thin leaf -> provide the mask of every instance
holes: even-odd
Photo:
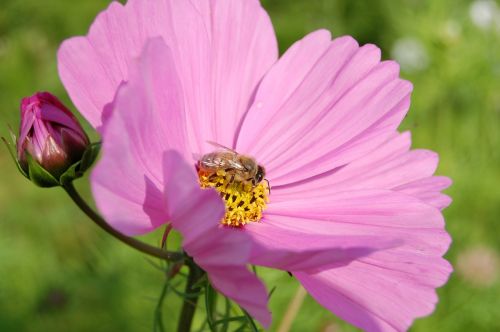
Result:
[[[247,326],[247,321],[245,317],[245,320],[243,324],[237,329],[233,332],[240,332],[245,331],[245,329]]]
[[[216,300],[217,294],[209,283],[206,284],[205,295],[205,303],[207,314],[207,322],[211,331],[213,332],[217,332],[217,330],[214,323],[214,313],[216,305]]]
[[[247,319],[251,330],[253,332],[259,332],[259,330],[255,323],[253,319],[244,309],[240,307]]]
[[[182,292],[178,290],[174,287],[171,287],[171,290],[180,297],[184,299],[186,301],[187,299],[196,298],[202,294],[203,292],[203,290],[199,291],[201,292],[193,293],[188,293]],[[193,304],[194,306],[194,303]]]
[[[157,305],[155,309],[155,318],[154,331],[157,332],[165,332],[165,330],[163,320],[162,309],[164,300],[168,292],[169,286],[169,279],[167,278],[162,289]]]
[[[165,272],[166,271],[166,267],[154,261],[148,257],[144,257],[145,260],[151,265],[155,268],[163,272]],[[163,260],[160,261],[163,262]]]
[[[229,319],[230,315],[231,304],[228,298],[226,296],[225,301],[225,312],[224,317]],[[229,322],[224,322],[224,324],[222,327],[222,332],[227,332],[228,330]]]
[[[246,325],[247,319],[245,316],[239,316],[235,317],[231,317],[218,320],[214,322],[214,325],[227,324],[231,322],[245,322],[245,326]]]
[[[192,288],[199,288],[203,286],[207,283],[208,283],[208,279],[206,273],[205,273],[193,284]]]
[[[1,138],[5,145],[16,166],[22,175],[29,179],[29,177],[26,173],[21,167],[18,160],[17,159],[14,152],[12,150],[11,144],[8,142],[6,138],[2,137]]]
[[[163,321],[163,317],[162,313],[163,303],[165,298],[168,293],[169,288],[170,289],[175,291],[175,286],[177,286],[181,283],[177,283],[176,285],[172,285],[172,280],[169,276],[171,271],[173,268],[174,264],[167,263],[167,266],[164,268],[160,268],[165,274],[165,282],[156,307],[155,312],[155,318],[154,331],[156,332],[158,327],[158,332],[165,332]],[[154,262],[146,258],[150,263],[155,264]]]
[[[9,125],[7,125],[9,130],[9,132],[12,142],[14,146],[17,146],[17,138],[12,127]]]
[[[272,295],[273,295],[274,291],[276,290],[277,286],[274,286],[271,290],[268,295],[268,300],[270,300]]]

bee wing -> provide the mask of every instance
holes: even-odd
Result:
[[[230,168],[232,169],[244,171],[246,170],[244,166],[237,160],[223,159],[214,159],[210,160],[202,160],[201,162],[204,167],[209,168],[221,168],[226,169]]]
[[[221,168],[225,167],[225,164],[219,160],[202,160],[200,161],[203,166],[207,168]]]
[[[210,141],[205,141],[209,144],[219,148],[231,154],[232,154],[232,159],[227,158],[216,160],[211,161],[204,163],[204,166],[209,167],[231,168],[236,170],[245,171],[247,170],[245,166],[241,163],[237,157],[239,154],[234,150],[216,142]]]
[[[231,152],[237,155],[238,153],[234,150],[223,145],[212,141],[206,141],[207,143],[211,145],[222,149],[226,151]]]
[[[246,170],[245,166],[240,163],[237,159],[233,159],[235,160],[228,160],[226,161],[228,165],[232,168],[237,170],[246,171]]]

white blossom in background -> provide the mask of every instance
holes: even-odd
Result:
[[[491,0],[478,0],[473,2],[470,6],[469,11],[469,15],[472,22],[478,27],[482,29],[488,29],[494,25],[498,27],[500,26],[500,12],[498,6],[496,2]]]
[[[414,72],[423,70],[427,68],[429,64],[430,60],[427,52],[424,46],[418,39],[411,37],[405,37],[400,39],[396,40],[392,48],[391,54],[394,59],[400,64],[402,70],[408,72]]]
[[[499,264],[499,259],[498,254],[494,249],[481,245],[482,246],[473,247],[460,252],[457,258],[456,269],[460,277],[469,283],[477,287],[491,287],[496,281],[498,276]]]

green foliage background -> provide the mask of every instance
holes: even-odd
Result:
[[[336,36],[351,34],[361,43],[375,43],[381,47],[385,58],[389,58],[397,39],[411,37],[421,43],[428,57],[428,67],[417,71],[402,71],[402,76],[415,83],[411,110],[402,127],[412,131],[414,148],[431,148],[440,153],[441,161],[438,174],[449,175],[455,183],[447,192],[455,201],[444,213],[454,241],[447,257],[455,265],[466,250],[479,246],[491,249],[498,256],[500,249],[498,221],[500,214],[500,24],[483,30],[472,23],[469,14],[470,0],[372,0],[264,0],[263,4],[273,20],[282,52],[295,41],[314,29],[326,27]],[[163,285],[163,275],[140,254],[107,237],[82,215],[59,189],[37,189],[18,174],[6,151],[0,153],[1,184],[0,189],[0,331],[151,331],[156,300]],[[62,0],[0,0],[0,118],[2,136],[7,134],[4,124],[18,125],[19,99],[38,90],[50,90],[72,106],[56,74],[56,50],[61,41],[71,36],[85,34],[95,15],[107,6],[107,0],[66,1]],[[440,302],[433,316],[417,320],[411,331],[499,331],[500,286],[498,281],[482,286],[476,285],[459,272],[453,274],[448,284],[439,290]],[[292,331],[354,331],[308,297],[294,323]],[[274,317],[273,331],[277,327],[298,284],[284,272],[260,270],[270,287],[278,286],[270,302]],[[163,312],[169,332],[176,325],[179,303],[174,295],[168,295]],[[158,244],[159,234],[152,234],[146,240]],[[78,184],[88,194],[86,180],[80,180]]]

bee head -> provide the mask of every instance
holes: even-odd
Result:
[[[256,172],[255,179],[254,178],[255,182],[254,184],[258,184],[259,183],[264,179],[265,175],[265,170],[262,166],[258,165],[257,174]]]

